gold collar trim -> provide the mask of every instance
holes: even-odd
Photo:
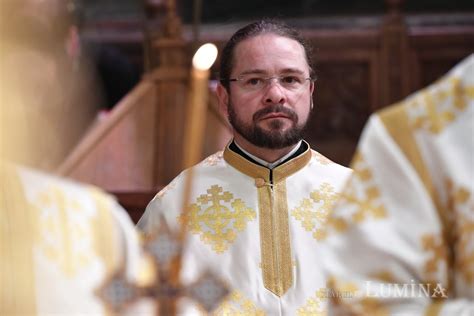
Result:
[[[229,148],[230,142],[225,148],[223,156],[226,162],[241,172],[253,178],[263,178],[267,183],[270,179],[270,170],[267,168],[252,162],[233,151]],[[273,169],[273,182],[276,183],[281,181],[298,171],[308,164],[311,159],[311,152],[309,144],[303,140],[303,141],[307,146],[307,150],[298,156]]]

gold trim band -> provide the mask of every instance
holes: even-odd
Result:
[[[306,142],[307,147],[306,151],[297,157],[273,169],[273,183],[269,183],[270,175],[270,170],[266,168],[253,163],[240,155],[232,151],[228,145],[224,153],[224,157],[225,161],[238,170],[246,175],[255,179],[255,183],[258,193],[260,235],[261,256],[262,264],[262,275],[265,288],[280,297],[285,294],[293,284],[293,271],[291,245],[289,229],[289,219],[287,197],[286,183],[285,179],[289,176],[295,173],[307,165],[311,159],[311,151],[309,146]]]
[[[1,251],[0,270],[0,315],[36,315],[36,289],[34,267],[34,258],[33,249],[35,238],[36,228],[38,221],[38,214],[29,204],[24,194],[20,177],[16,168],[0,162],[0,210],[1,214],[0,227],[0,247]]]
[[[414,138],[414,133],[413,128],[409,125],[410,120],[406,111],[406,107],[403,102],[382,111],[379,115],[380,119],[388,132],[404,154],[420,178],[426,190],[434,203],[443,225],[443,232],[445,241],[447,245],[452,245],[453,237],[449,222],[449,217],[444,210],[442,203],[437,193],[422,155]],[[451,289],[453,284],[452,275],[449,275],[447,288]],[[454,258],[450,257],[448,264],[452,267]]]
[[[286,196],[286,182],[280,182],[273,187],[263,186],[258,188],[260,228],[260,236],[262,267],[264,286],[271,292],[280,297],[293,285],[293,274],[291,260],[291,249],[289,232],[288,211]]]

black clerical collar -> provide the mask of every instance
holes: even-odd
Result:
[[[268,168],[268,167],[263,165],[248,155],[243,151],[236,145],[234,140],[233,139],[229,146],[229,149],[243,157],[249,161],[253,163],[263,167]],[[304,141],[303,140],[300,144],[299,148],[290,156],[272,168],[275,168],[297,157],[303,153],[309,148],[308,144]]]

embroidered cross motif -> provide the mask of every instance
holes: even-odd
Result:
[[[438,86],[442,89],[436,90],[428,88],[418,96],[408,101],[411,104],[407,106],[411,120],[411,125],[416,129],[424,129],[435,134],[442,132],[445,127],[455,120],[458,115],[466,108],[468,101],[474,97],[474,87],[464,86],[462,82],[457,78],[452,78],[443,79]]]
[[[334,188],[328,183],[323,183],[318,189],[310,193],[310,199],[306,198],[301,202],[299,206],[292,210],[291,214],[295,219],[300,221],[304,229],[313,233],[313,237],[319,241],[325,239],[327,235],[325,228],[328,216],[331,210],[333,205],[340,195],[334,192]]]
[[[93,234],[88,216],[81,212],[81,206],[78,200],[72,199],[59,187],[55,186],[51,186],[39,193],[34,203],[34,207],[44,210],[43,212],[38,212],[40,215],[39,223],[43,228],[40,229],[39,247],[45,256],[56,263],[63,273],[69,276],[75,276],[81,269],[90,264],[94,259],[95,255],[91,249],[95,249],[92,238]]]
[[[331,216],[328,221],[329,226],[340,232],[346,230],[349,222],[357,223],[361,223],[365,221],[369,218],[378,219],[382,219],[387,217],[387,212],[380,199],[380,192],[373,182],[373,177],[372,172],[365,162],[359,151],[354,156],[353,166],[354,170],[353,174],[342,193],[335,207],[339,210],[343,210],[343,213],[338,213],[337,216]],[[343,204],[344,208],[338,206]]]
[[[181,216],[188,216],[188,227],[191,232],[200,236],[201,240],[205,243],[211,245],[212,249],[218,253],[223,253],[237,237],[237,233],[245,229],[248,222],[256,218],[256,212],[252,209],[247,207],[241,199],[235,199],[232,193],[225,191],[217,185],[213,185],[207,190],[207,194],[203,194],[198,197],[195,203],[191,204],[188,210]]]

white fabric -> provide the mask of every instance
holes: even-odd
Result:
[[[329,234],[325,257],[327,270],[333,276],[332,290],[339,295],[345,291],[350,293],[346,299],[333,300],[332,310],[335,315],[399,315],[474,315],[474,85],[474,54],[455,68],[446,76],[427,88],[409,97],[400,104],[372,116],[365,129],[359,145],[357,157],[352,165],[354,173],[335,208],[332,219],[345,222],[348,226],[340,231],[332,230]],[[407,131],[400,124],[400,113],[406,117]],[[423,291],[423,286],[426,290],[429,282],[432,292],[427,296]],[[367,210],[377,207],[379,211],[377,216]],[[356,212],[365,210],[365,217],[356,217]],[[415,145],[408,151],[406,144],[411,142]],[[449,232],[454,238],[447,238],[442,232]],[[448,259],[451,251],[454,255],[454,263]]]
[[[35,280],[31,280],[36,285],[36,315],[106,315],[110,314],[96,292],[104,283],[108,277],[118,269],[123,269],[128,280],[132,282],[139,278],[143,260],[137,233],[128,215],[114,198],[94,187],[80,184],[22,167],[16,167],[28,205],[33,208],[38,222],[34,224],[37,228],[33,246],[33,265]],[[149,315],[151,307],[141,302],[130,306],[123,314],[138,315]],[[2,212],[16,211],[14,208],[9,209],[2,208]],[[7,289],[9,284],[2,284],[2,289]],[[17,242],[12,238],[11,243]]]
[[[240,231],[235,228],[235,219],[231,219],[225,224],[237,235],[234,241],[226,243],[226,250],[217,252],[202,234],[188,232],[184,248],[183,263],[181,276],[184,285],[194,281],[208,268],[229,284],[233,292],[230,298],[218,309],[217,314],[226,314],[251,315],[264,313],[268,315],[294,315],[309,308],[313,308],[314,316],[324,312],[325,306],[311,303],[319,289],[325,287],[325,280],[322,274],[320,246],[324,238],[319,241],[313,236],[314,231],[323,231],[326,210],[332,199],[342,187],[351,170],[331,162],[315,151],[310,151],[311,159],[303,168],[286,178],[290,236],[293,265],[293,285],[285,294],[279,297],[264,288],[262,277],[258,195],[255,179],[240,172],[224,159],[222,152],[212,155],[193,168],[194,183],[190,201],[204,213],[207,211],[212,220],[225,222],[225,218],[219,216],[199,197],[209,195],[209,189],[213,187],[221,189],[220,194],[231,193],[230,200],[220,202],[222,206],[235,212],[235,204],[239,199],[247,209],[252,209],[254,217],[243,219],[244,227]],[[184,171],[156,196],[150,203],[138,224],[140,229],[149,232],[157,228],[162,215],[173,230],[178,230],[184,183],[187,171]],[[306,223],[310,226],[307,231],[303,226],[302,220],[298,220],[294,214],[306,199],[310,206],[308,212],[315,216]],[[197,310],[190,301],[186,300],[179,307],[179,315],[193,315]],[[321,193],[321,200],[317,202],[310,200],[313,192]],[[199,227],[206,231],[206,225],[201,222]]]

